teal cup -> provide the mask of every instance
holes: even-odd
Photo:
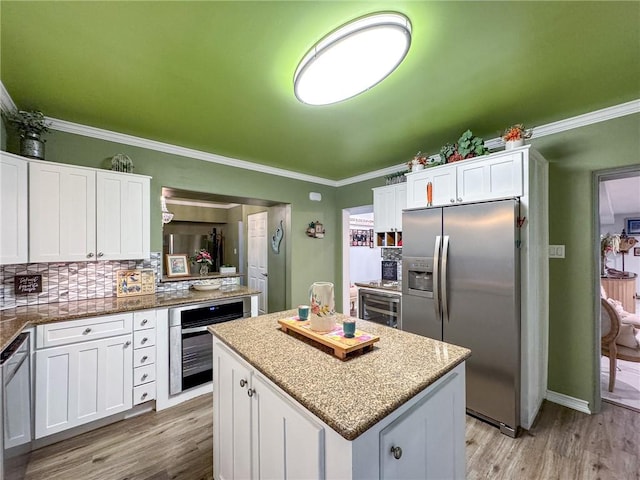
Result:
[[[298,317],[300,321],[308,320],[309,318],[310,311],[310,307],[307,305],[299,305],[298,308]]]
[[[355,336],[356,324],[355,320],[345,320],[343,323],[343,327],[344,337],[347,338],[352,338]]]

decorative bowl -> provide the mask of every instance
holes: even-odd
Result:
[[[220,288],[222,284],[221,280],[200,280],[194,282],[192,286],[195,290],[204,291],[211,290],[215,290]]]

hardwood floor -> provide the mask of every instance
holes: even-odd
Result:
[[[499,433],[497,429],[467,415],[467,476],[468,480],[483,479],[636,480],[640,479],[640,413],[606,403],[599,415],[586,415],[546,401],[533,428],[514,440]],[[153,412],[96,430],[32,452],[26,479],[103,480],[195,480],[212,478],[212,396],[205,395],[158,413]]]

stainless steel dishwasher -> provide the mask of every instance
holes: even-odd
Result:
[[[2,397],[0,404],[3,409],[2,420],[2,432],[4,443],[2,450],[2,464],[0,470],[6,479],[17,479],[24,478],[32,442],[31,403],[30,345],[30,333],[21,333],[11,344],[5,348],[0,356],[0,366],[2,373]]]

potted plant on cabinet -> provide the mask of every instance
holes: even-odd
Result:
[[[40,138],[42,134],[48,132],[50,124],[47,123],[43,113],[39,111],[21,111],[3,112],[3,116],[9,124],[13,125],[20,135],[20,154],[25,157],[39,159],[44,159],[44,140]]]
[[[484,155],[490,151],[485,147],[483,139],[474,135],[471,130],[467,130],[461,135],[456,144],[447,143],[440,149],[440,156],[443,163],[449,163]]]
[[[530,138],[532,134],[531,129],[526,129],[523,124],[515,124],[506,129],[502,135],[502,138],[505,143],[505,149],[507,150],[519,147],[524,145],[524,140]]]

